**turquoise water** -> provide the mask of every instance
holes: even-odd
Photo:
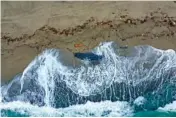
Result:
[[[172,112],[168,111],[167,112],[155,111],[143,111],[141,112],[135,113],[134,117],[176,117],[176,112]]]
[[[22,113],[10,110],[2,110],[1,112],[1,116],[6,117],[29,117],[31,115],[27,114],[22,114]]]
[[[141,112],[135,113],[135,114],[131,116],[136,117],[176,117],[176,112],[172,112],[168,111],[167,112],[155,111],[143,111]],[[23,114],[19,112],[8,110],[2,110],[1,113],[2,116],[9,117],[28,117],[32,115],[29,114]]]

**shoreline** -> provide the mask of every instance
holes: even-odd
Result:
[[[55,48],[66,49],[72,52],[85,52],[89,51],[95,47],[101,42],[108,41],[117,41],[117,43],[123,46],[128,45],[129,48],[138,45],[150,45],[156,48],[163,49],[176,49],[176,16],[173,11],[176,10],[176,4],[171,1],[169,2],[145,2],[145,4],[142,2],[55,2],[49,2],[45,3],[39,2],[2,2],[2,31],[1,38],[2,48],[1,55],[2,71],[1,75],[2,81],[8,81],[18,73],[22,72],[27,65],[40,53],[47,48]],[[20,6],[25,11],[19,11],[18,6],[17,8],[11,7],[14,5]]]

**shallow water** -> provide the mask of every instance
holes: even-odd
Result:
[[[176,52],[173,50],[160,50],[147,45],[143,46],[138,46],[128,49],[121,49],[115,42],[103,42],[89,53],[94,57],[98,57],[95,55],[100,55],[104,58],[98,59],[98,63],[92,65],[92,60],[88,58],[63,58],[66,57],[72,57],[73,54],[56,49],[49,49],[44,51],[29,64],[22,73],[15,76],[11,82],[1,87],[1,115],[4,116],[176,116],[175,99],[176,101]],[[75,61],[71,61],[75,59],[77,64],[75,67]]]

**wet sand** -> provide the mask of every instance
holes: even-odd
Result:
[[[171,1],[169,2],[21,2],[9,1],[7,2],[2,2],[1,15],[1,43],[2,47],[1,54],[1,66],[2,64],[1,78],[3,82],[7,81],[17,74],[23,71],[26,66],[39,54],[44,50],[48,48],[56,48],[65,49],[71,52],[86,52],[97,46],[100,42],[107,41],[116,41],[123,46],[127,45],[130,47],[137,45],[150,45],[157,48],[164,49],[176,49],[176,3]]]

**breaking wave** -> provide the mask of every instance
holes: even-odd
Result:
[[[85,103],[87,104],[75,105],[65,108],[61,108],[57,109],[50,107],[45,107],[47,106],[41,107],[40,107],[33,105],[29,104],[31,103],[27,103],[16,101],[14,102],[4,103],[0,106],[2,110],[2,112],[1,112],[3,116],[7,116],[9,115],[9,111],[14,112],[15,112],[15,114],[11,113],[14,116],[19,116],[19,114],[22,116],[30,116],[37,117],[35,116],[46,117],[64,117],[62,116],[69,117],[76,117],[95,116],[93,117],[102,116],[112,116],[110,117],[117,116],[132,116],[133,114],[133,110],[127,102],[118,102],[120,101],[114,102],[107,101],[96,103],[87,101],[89,102]],[[124,109],[126,110],[123,110]]]
[[[172,101],[174,102],[167,104],[163,107],[158,108],[158,110],[167,111],[176,112],[176,101]]]
[[[1,89],[2,96],[1,109],[19,110],[21,112],[26,112],[34,116],[49,115],[48,112],[44,113],[45,109],[54,112],[54,116],[91,116],[90,114],[94,114],[93,116],[102,116],[102,114],[108,112],[108,116],[129,116],[134,112],[146,110],[156,110],[176,100],[176,52],[173,50],[160,50],[147,45],[128,48],[121,47],[114,42],[104,42],[91,51],[94,55],[102,56],[102,60],[98,60],[98,63],[91,63],[90,58],[82,59],[74,57],[74,54],[68,51],[59,49],[48,49],[44,51],[32,61],[22,73],[15,76],[13,80],[8,84],[2,86]],[[15,106],[15,104],[20,104],[21,106]]]

